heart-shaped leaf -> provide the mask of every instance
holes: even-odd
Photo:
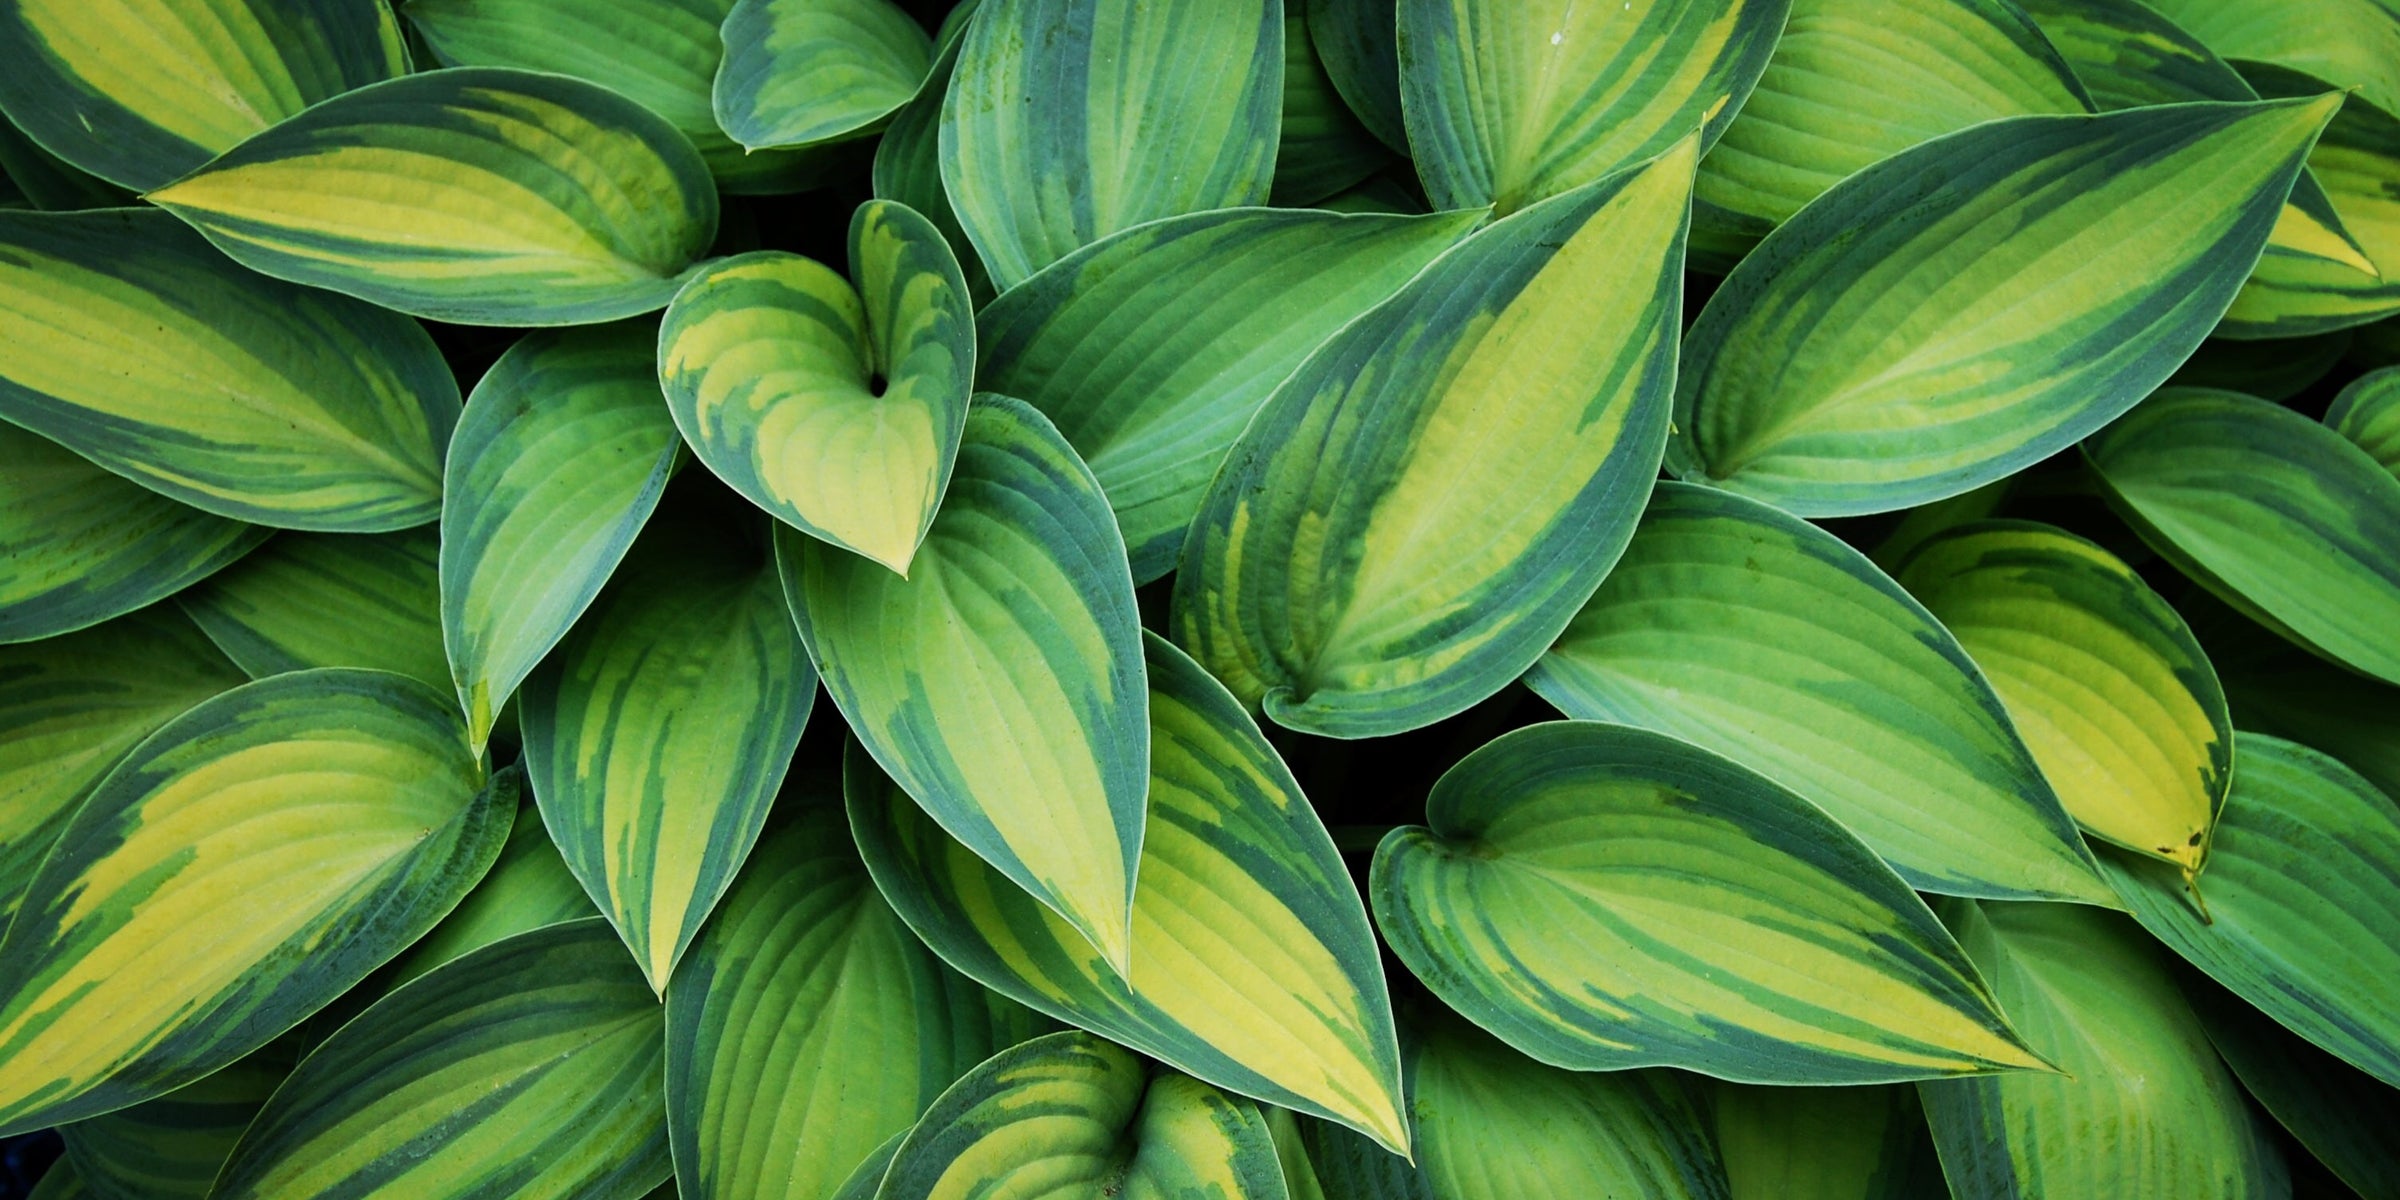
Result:
[[[438,616],[436,573],[437,537],[431,528],[421,528],[389,534],[282,533],[228,569],[175,598],[184,611],[251,678],[320,667],[359,667],[397,672],[445,689],[449,683]]]
[[[61,1127],[65,1156],[93,1194],[108,1200],[204,1200],[231,1150],[274,1090],[289,1074],[300,1053],[295,1040],[287,1036],[237,1062],[167,1095]]]
[[[2357,377],[2339,393],[2323,418],[2325,424],[2359,447],[2397,478],[2400,478],[2400,366],[2388,366]]]
[[[914,17],[889,0],[737,0],[724,19],[721,35],[727,52],[712,84],[715,120],[725,133],[747,149],[812,145],[866,132],[917,94],[933,61],[932,41]]]

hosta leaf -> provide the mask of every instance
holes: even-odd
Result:
[[[992,282],[959,223],[942,181],[939,135],[942,111],[964,29],[979,5],[973,0],[964,0],[946,16],[936,40],[936,57],[918,94],[894,113],[877,142],[871,173],[875,197],[900,202],[923,216],[939,230],[955,256],[978,306],[993,296]]]
[[[377,1002],[308,1056],[244,1134],[211,1195],[220,1200],[265,1200],[272,1197],[386,1197],[437,1200],[506,1195],[514,1200],[635,1200],[671,1173],[663,1104],[661,1017],[658,1004],[604,921],[585,919],[553,925],[499,941],[446,964]]]
[[[1222,1087],[1343,1122],[1398,1148],[1406,1145],[1394,1035],[1381,969],[1364,910],[1328,837],[1281,760],[1223,688],[1164,640],[1146,636],[1152,745],[1149,825],[1142,848],[1141,889],[1135,894],[1130,984],[1082,937],[925,818],[854,748],[847,780],[853,831],[884,895],[924,940],[962,972],[1031,1007],[1102,1034]]]
[[[373,992],[364,999],[367,1003],[451,960],[515,934],[564,921],[599,915],[553,843],[532,796],[526,791],[497,860],[477,884],[442,921],[356,992]]]
[[[2233,730],[2222,690],[2208,658],[2180,616],[2129,567],[2099,546],[2050,526],[2011,521],[1969,523],[1926,542],[1901,567],[1898,578],[1956,638],[1990,680],[2064,807],[2085,830],[2118,845],[2171,862],[2196,875],[2205,860],[2208,832],[2232,779]]]
[[[1792,0],[1644,0],[1639,4],[1579,4],[1574,0],[1403,0],[1397,6],[1400,73],[1409,143],[1429,196],[1438,210],[1493,205],[1502,215],[1574,189],[1668,150],[1698,126],[1702,153],[1722,134],[1765,69]]]
[[[184,174],[245,139],[314,104],[355,87],[403,75],[409,62],[393,12],[379,0],[13,0],[0,7],[0,109],[35,141],[86,171],[133,189],[154,188]]]
[[[2322,656],[2388,682],[2400,682],[2400,643],[2390,635],[2400,624],[2400,481],[2341,435],[2282,406],[2232,393],[2177,389],[2163,392],[2086,443],[2084,451],[2111,501],[2151,546],[2228,602]]]
[[[772,560],[753,530],[719,516],[679,510],[658,518],[585,617],[524,685],[520,718],[529,781],[558,848],[601,911],[611,919],[654,988],[662,991],[674,966],[732,879],[760,832],[811,710],[817,681],[785,608]]]
[[[717,229],[718,198],[702,158],[667,121],[610,89],[570,77],[499,68],[459,68],[419,74],[351,92],[277,125],[147,198],[188,221],[236,261],[265,274],[349,294],[419,316],[484,325],[576,325],[658,309],[670,300],[686,267],[708,247]]]
[[[1034,1033],[1038,1017],[953,972],[919,942],[876,891],[847,829],[837,775],[829,770],[795,775],[747,865],[667,990],[667,1102],[682,1195],[693,1200],[826,1200],[880,1146],[902,1134],[953,1081],[993,1053]]]
[[[2198,37],[2224,58],[2272,63],[2310,74],[2342,88],[2357,88],[2361,98],[2388,113],[2400,113],[2400,14],[2374,0],[2143,0]]]
[[[1081,246],[1150,219],[1267,201],[1278,141],[1284,52],[1282,0],[986,0],[965,33],[940,124],[941,173],[956,214],[996,285],[1003,291]]]
[[[449,681],[438,620],[436,581],[437,538],[430,528],[384,534],[282,533],[226,570],[176,597],[180,607],[252,679],[290,671],[324,667],[361,667],[397,672],[445,689]]]
[[[2365,263],[2346,262],[2332,255],[2292,255],[2272,244],[2219,327],[2228,336],[2280,338],[2328,329],[2356,326],[2400,311],[2400,119],[2354,96],[2335,115],[2309,155],[2310,173],[2320,182],[2348,232],[2365,255]],[[2256,63],[2243,63],[2245,78],[2267,96],[2321,94],[2328,86],[2315,77]],[[2296,228],[2289,209],[2277,232]]]
[[[1335,332],[1384,299],[1479,223],[1480,212],[1411,217],[1236,208],[1151,222],[1072,253],[986,306],[977,317],[984,387],[1025,400],[1045,413],[1091,466],[1116,513],[1137,582],[1149,582],[1175,569],[1186,531],[1221,460],[1269,393]]]
[[[1923,1082],[1917,1085],[1954,1194],[1974,1197],[2159,1196],[2262,1197],[2291,1195],[2283,1164],[2177,989],[2154,945],[2120,915],[2078,906],[1948,900],[1943,915],[2029,1042],[2065,1072]]]
[[[778,251],[760,251],[712,264],[677,295],[659,336],[658,372],[676,422],[700,459],[744,496],[801,532],[864,555],[905,576],[948,485],[974,382],[976,329],[966,282],[939,231],[925,218],[897,202],[875,200],[857,210],[849,231],[852,284],[813,260]]]
[[[939,1098],[898,1148],[877,1195],[882,1200],[948,1200],[970,1196],[992,1200],[1101,1200],[1105,1197],[1212,1197],[1224,1200],[1282,1200],[1286,1193],[1272,1138],[1256,1106],[1191,1078],[1150,1064],[1115,1045],[1077,1030],[1044,1036],[1003,1051],[968,1073]]]
[[[148,488],[219,515],[277,526],[357,532],[385,531],[427,523],[438,512],[442,453],[459,412],[458,387],[431,340],[417,323],[357,302],[259,277],[236,266],[165,214],[127,209],[67,214],[0,214],[0,337],[12,350],[0,367],[0,418],[41,434]]]
[[[1068,921],[1121,973],[1127,968],[1150,748],[1140,632],[1122,545],[1096,480],[1047,420],[1015,399],[984,395],[970,410],[947,499],[906,578],[866,560],[779,527],[777,551],[792,614],[829,692],[870,755],[944,828]]]
[[[172,717],[243,680],[239,671],[196,629],[170,606],[149,608],[73,634],[20,645],[0,645],[0,929],[4,929],[48,850],[87,792],[126,751]]]
[[[1379,927],[1398,958],[1450,1005],[1536,1059],[1581,1071],[1670,1064],[1744,1082],[1857,1084],[2042,1066],[2017,1039],[1967,958],[1907,886],[1830,817],[1766,778],[1690,744],[1648,730],[1590,722],[1555,722],[1513,731],[1471,754],[1439,779],[1427,803],[1428,825],[1394,829],[1377,849],[1369,891]]]
[[[342,992],[433,925],[486,870],[500,848],[515,798],[504,785],[484,789],[448,700],[422,683],[385,672],[336,669],[285,674],[227,691],[172,720],[118,762],[65,827],[0,947],[0,1130],[21,1131],[108,1111],[171,1091],[247,1054]]]
[[[1272,200],[1279,205],[1311,205],[1358,183],[1393,160],[1391,155],[1360,122],[1336,92],[1310,40],[1307,23],[1300,10],[1303,0],[1293,0],[1285,6],[1284,33],[1285,59],[1280,137],[1273,177]]]
[[[1345,327],[1274,391],[1235,445],[1194,519],[1173,602],[1178,641],[1240,698],[1289,728],[1331,736],[1366,737],[1413,730],[1474,705],[1523,672],[1584,602],[1621,551],[1655,476],[1673,373],[1689,178],[1697,143],[1689,138],[1657,161],[1530,208],[1470,237],[1412,279],[1393,299]]]
[[[932,42],[919,22],[889,0],[738,0],[724,20],[722,34],[726,55],[713,83],[713,106],[716,122],[733,140],[750,149],[818,143],[864,132],[912,98],[928,75],[933,56]]]
[[[2009,118],[1941,138],[1854,174],[1779,229],[1728,278],[1691,329],[1679,377],[1669,466],[1683,478],[1720,484],[1810,517],[1884,511],[1938,500],[2012,473],[2066,447],[2124,411],[2162,382],[2205,336],[2248,273],[2316,134],[2340,101],[2333,95],[2306,102],[2175,105],[2090,116]]]
[[[2338,394],[2324,417],[2324,423],[2363,450],[2394,476],[2400,479],[2400,366],[2381,368],[2356,378]]]
[[[2183,957],[2283,1025],[2391,1085],[2400,1087],[2400,998],[2389,984],[2400,975],[2400,806],[2352,770],[2321,753],[2280,739],[2245,732],[2238,737],[2234,786],[2221,813],[2202,886],[2207,916],[2194,909],[2171,866],[2104,850],[2102,864],[2143,926]]]
[[[1329,80],[1357,117],[1387,147],[1404,153],[1408,149],[1397,53],[1397,0],[1299,0],[1309,27],[1310,37]]]
[[[15,426],[0,424],[0,643],[26,642],[81,629],[148,605],[217,572],[259,545],[270,531],[214,515],[175,501],[109,472],[49,440]]]
[[[2289,401],[2325,378],[2341,365],[2354,339],[2351,330],[2343,329],[2293,338],[2235,339],[2222,336],[2223,323],[2218,334],[2214,334],[2168,379],[2167,386],[2207,387],[2240,392],[2271,400]]]
[[[298,1059],[298,1047],[288,1037],[272,1043],[237,1062],[173,1092],[112,1113],[91,1117],[60,1128],[65,1153],[92,1192],[109,1200],[205,1200],[213,1181],[240,1136]]]
[[[480,746],[504,703],[592,602],[656,506],[681,445],[656,379],[655,326],[642,322],[528,335],[505,352],[476,385],[452,442],[445,477],[440,563],[440,622],[452,680],[475,742]]]
[[[1650,727],[1722,754],[1787,786],[1840,821],[1915,888],[1944,893],[2113,902],[2058,799],[1981,673],[1949,632],[1872,563],[1828,533],[1761,503],[1691,484],[1661,483],[1619,564],[1525,680],[1567,716]]]
[[[2400,1127],[2400,1090],[2379,1082],[2297,1036],[2223,990],[2204,983],[2187,983],[2185,992],[2215,1048],[2245,1088],[2314,1156],[2363,1197],[2400,1196],[2400,1149],[2393,1146],[2389,1131]]]
[[[2238,622],[2247,636],[2202,635],[2228,696],[2237,728],[2289,739],[2325,752],[2352,768],[2387,795],[2400,795],[2400,688],[2372,680],[2300,651],[2272,633],[2247,622]],[[2186,609],[2208,600],[2202,595],[2185,600]]]
[[[845,1181],[831,1194],[831,1200],[874,1200],[894,1156],[910,1130],[905,1130],[888,1139],[868,1155]]]
[[[124,206],[134,202],[131,193],[68,164],[30,140],[8,120],[0,116],[0,180],[14,187],[21,198],[20,204],[48,212]]]
[[[1791,0],[1789,15],[1764,72],[1702,165],[1696,185],[1695,238],[1734,256],[1842,179],[1888,156],[1942,135],[2004,116],[2087,112],[2088,105],[2077,79],[2022,10],[2008,0]]]
[[[1802,1088],[1719,1083],[1714,1089],[1714,1129],[1733,1200],[1914,1200],[1941,1192],[1938,1171],[1914,1090],[1904,1085]]]

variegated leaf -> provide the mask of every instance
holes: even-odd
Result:
[[[2325,415],[2324,423],[2367,453],[2396,478],[2400,478],[2400,365],[2374,370],[2355,379],[2339,393]]]
[[[923,216],[938,229],[953,252],[978,308],[992,298],[995,290],[981,260],[960,226],[942,180],[939,135],[943,108],[964,31],[979,6],[978,0],[962,0],[945,18],[935,40],[935,59],[917,96],[896,111],[877,140],[871,174],[875,197],[900,202]]]
[[[2400,1089],[2380,1082],[2298,1036],[2219,987],[2187,978],[2183,987],[2212,1044],[2250,1094],[2312,1154],[2361,1197],[2400,1195],[2400,1146],[2394,1146],[2389,1131],[2400,1127]]]
[[[68,164],[30,139],[0,114],[0,181],[14,188],[16,203],[10,207],[29,207],[44,211],[68,211],[93,208],[121,207],[134,202],[131,193]]]
[[[2400,14],[2378,0],[2144,0],[2228,59],[2271,63],[2311,74],[2339,88],[2356,88],[2364,100],[2387,113],[2400,114]]]
[[[237,1062],[166,1095],[60,1128],[66,1157],[93,1193],[105,1200],[204,1200],[232,1148],[277,1086],[287,1077],[300,1054],[295,1040],[289,1037],[275,1041]]]
[[[2400,117],[2354,96],[2335,115],[2309,155],[2310,173],[2324,186],[2330,204],[2365,257],[2360,263],[2323,255],[2300,256],[2280,252],[2272,245],[2230,310],[2221,329],[2228,336],[2278,338],[2331,329],[2355,327],[2400,312]],[[2330,86],[2318,77],[2261,63],[2239,63],[2246,81],[2268,97],[2322,94]]]
[[[868,132],[917,94],[929,73],[933,57],[932,40],[912,16],[890,0],[737,0],[723,21],[722,39],[727,51],[713,83],[714,120],[734,141],[751,150],[818,144]]]
[[[1307,22],[1300,10],[1303,0],[1293,0],[1285,6],[1284,32],[1285,58],[1281,128],[1270,199],[1278,205],[1313,205],[1356,184],[1393,162],[1393,157],[1348,108],[1327,75],[1309,35]]]
[[[180,607],[238,665],[254,679],[290,671],[327,667],[358,667],[394,671],[445,689],[449,682],[438,617],[435,531],[422,528],[386,534],[282,533],[229,568],[175,598]]]

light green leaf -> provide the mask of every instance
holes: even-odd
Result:
[[[716,191],[698,151],[663,118],[607,88],[570,77],[474,66],[418,74],[336,97],[251,139],[147,198],[192,224],[235,261],[274,277],[354,295],[383,306],[439,320],[490,325],[582,324],[654,310],[668,303],[688,266],[712,243],[719,218]]]
[[[948,496],[907,577],[779,526],[777,553],[794,619],[828,690],[867,751],[941,826],[1073,925],[1121,973],[1128,969],[1136,863],[1142,838],[1150,745],[1139,626],[1122,544],[1095,478],[1045,418],[1012,398],[985,395],[970,409]]]
[[[933,61],[932,41],[913,17],[889,0],[738,0],[724,20],[722,34],[726,53],[712,85],[715,122],[735,141],[750,149],[812,145],[866,132],[916,95]]]
[[[1393,299],[1345,327],[1274,391],[1236,443],[1193,520],[1173,602],[1177,640],[1242,700],[1296,731],[1349,738],[1403,733],[1469,708],[1523,672],[1567,623],[1621,552],[1653,480],[1664,436],[1680,305],[1681,249],[1696,142],[1690,138],[1653,163],[1545,202],[1471,236],[1419,273]]]
[[[2376,1080],[2280,1026],[2260,1012],[2213,985],[2187,980],[2184,989],[2212,1044],[2246,1089],[2313,1155],[2364,1198],[2400,1195],[2400,1149],[2393,1145],[2390,1131],[2400,1127],[2400,1091]]]
[[[1794,793],[1715,754],[1650,730],[1591,722],[1553,722],[1512,731],[1469,755],[1433,785],[1425,825],[1394,829],[1377,849],[1369,891],[1378,925],[1395,954],[1442,999],[1533,1058],[1580,1071],[1672,1064],[1747,1083],[1870,1083],[2044,1066],[2017,1038],[1964,954],[1909,888],[1841,826]]]
[[[1914,1090],[1904,1085],[1805,1088],[1756,1086],[1718,1082],[1714,1088],[1714,1128],[1733,1200],[1912,1200],[1943,1193],[1939,1171]]]
[[[310,1054],[266,1106],[237,1147],[211,1195],[218,1200],[267,1200],[273,1198],[450,1200],[505,1196],[515,1200],[635,1200],[671,1174],[663,1101],[661,1015],[655,999],[603,920],[587,919],[552,925],[500,941],[458,958],[378,1001]]]
[[[1262,1111],[1275,1146],[1284,1178],[1289,1200],[1327,1200],[1309,1162],[1298,1118],[1291,1110],[1268,1105]]]
[[[2400,366],[2391,366],[2363,374],[2341,390],[2324,416],[2324,423],[2363,450],[2396,477],[2400,477]]]
[[[1350,1125],[1393,1147],[1406,1147],[1397,1053],[1381,967],[1363,907],[1327,834],[1279,757],[1224,689],[1163,639],[1145,637],[1152,746],[1149,820],[1134,911],[1130,984],[1089,941],[943,832],[853,748],[846,777],[853,832],[882,892],[920,937],[959,970],[1027,1006],[1095,1031],[1221,1087]]]
[[[892,1146],[951,1083],[990,1055],[1037,1032],[1041,1018],[958,975],[917,940],[876,890],[849,835],[836,773],[824,768],[795,774],[748,863],[666,991],[667,1103],[682,1195],[693,1200],[826,1200],[882,1146]]]
[[[170,499],[109,472],[49,440],[11,425],[0,424],[0,643],[26,642],[82,629],[155,602],[217,572],[261,544],[270,531],[216,516]]]
[[[0,340],[12,349],[0,365],[0,418],[42,435],[154,491],[221,516],[283,527],[356,532],[388,531],[430,522],[438,511],[442,454],[459,411],[457,385],[429,336],[414,321],[347,299],[259,277],[236,266],[169,217],[153,211],[126,209],[54,214],[0,213]]]
[[[983,386],[1024,400],[1043,411],[1091,466],[1117,515],[1138,584],[1152,581],[1175,569],[1189,524],[1226,453],[1270,393],[1327,339],[1398,288],[1480,222],[1481,212],[1406,217],[1234,208],[1166,219],[1125,231],[1068,255],[986,306],[977,316]]]
[[[775,250],[727,258],[704,269],[677,295],[659,335],[658,372],[675,421],[701,461],[751,501],[803,533],[859,553],[906,577],[949,483],[974,383],[976,348],[974,317],[965,280],[939,231],[924,217],[894,201],[871,200],[857,210],[849,228],[852,284],[814,260]]]
[[[1503,215],[1575,189],[1670,150],[1697,127],[1702,154],[1724,133],[1770,60],[1793,0],[1653,0],[1615,5],[1567,0],[1403,0],[1398,5],[1399,80],[1411,149],[1428,194],[1437,210],[1493,206]]]
[[[2230,604],[2323,657],[2388,682],[2400,682],[2400,643],[2390,635],[2400,624],[2400,480],[2336,432],[2281,406],[2233,393],[2177,389],[2162,392],[2084,444],[2084,450],[2110,501],[2150,546]]]
[[[2114,903],[2064,809],[1981,672],[1948,631],[1877,567],[1831,534],[1763,504],[1712,489],[1662,482],[1617,567],[1524,681],[1568,716],[1643,726],[1692,742],[1772,778],[1837,818],[1916,889],[1945,893]]]
[[[1124,1049],[1078,1030],[1038,1038],[1000,1053],[968,1073],[939,1098],[898,1148],[877,1195],[882,1200],[1095,1200],[1113,1196],[1281,1200],[1287,1195],[1272,1138],[1255,1105],[1180,1074],[1145,1063]]]
[[[353,88],[406,74],[409,64],[397,22],[382,0],[13,0],[0,7],[0,110],[32,139],[78,167],[128,188],[149,189],[173,180],[251,136],[318,102]]]
[[[0,178],[15,188],[23,203],[47,212],[124,206],[133,203],[132,194],[70,165],[36,144],[4,117],[0,115]]]
[[[2202,887],[2208,915],[2194,910],[2173,867],[2103,849],[2101,863],[2144,927],[2184,958],[2286,1027],[2391,1085],[2400,1087],[2400,997],[2389,984],[2400,975],[2400,806],[2346,766],[2319,752],[2272,737],[2244,732],[2237,738],[2235,783],[2220,817]]]
[[[1331,83],[1359,119],[1386,147],[1405,153],[1408,149],[1397,53],[1397,0],[1298,0],[1308,22],[1311,39]]]
[[[1992,1198],[2181,1196],[2237,1199],[2291,1196],[2283,1163],[2170,977],[2154,945],[2121,916],[2082,906],[1944,900],[1943,916],[2033,1047],[2066,1072],[1921,1082],[1920,1095],[1954,1195]]]
[[[1280,206],[1312,205],[1356,184],[1391,162],[1393,157],[1348,108],[1330,80],[1310,39],[1307,22],[1299,10],[1303,0],[1293,0],[1285,6],[1284,32],[1285,59],[1280,139],[1273,176],[1272,201]]]
[[[2053,527],[2018,521],[1986,521],[1961,526],[1921,545],[1899,569],[1898,578],[1957,639],[1985,673],[2066,810],[2090,833],[2141,854],[2163,859],[2196,876],[2206,862],[2208,833],[2232,779],[2233,727],[2215,671],[2183,619],[2128,566],[2100,546]]]
[[[504,776],[485,789],[448,700],[423,683],[386,672],[338,669],[285,674],[230,690],[174,718],[119,761],[65,826],[0,947],[0,1132],[18,1132],[112,1110],[172,1091],[246,1055],[347,989],[447,914],[498,854],[515,800]]]
[[[2143,0],[2205,42],[2223,58],[2271,63],[2310,74],[2341,88],[2357,88],[2362,99],[2389,113],[2400,113],[2400,14],[2374,0]]]
[[[1278,142],[1284,53],[1282,0],[986,0],[965,33],[940,124],[941,173],[956,214],[998,288],[1005,290],[1083,245],[1151,219],[1267,201]]]
[[[520,721],[529,781],[559,850],[597,906],[613,922],[654,988],[662,992],[677,961],[733,878],[761,830],[814,703],[816,679],[785,607],[768,547],[744,516],[692,506],[659,515],[590,610],[523,686]]]
[[[2229,336],[2277,338],[2335,328],[2354,327],[2400,311],[2400,119],[2355,96],[2338,111],[2309,155],[2310,174],[2322,183],[2330,203],[2364,255],[2364,262],[2348,262],[2329,256],[2334,247],[2322,245],[2325,255],[2288,255],[2272,244],[2227,315],[2222,331]],[[2319,94],[2329,89],[2319,77],[2248,61],[2240,65],[2247,81],[2269,97]],[[2279,233],[2292,224],[2288,211]]]
[[[239,1061],[167,1095],[61,1127],[65,1155],[93,1193],[107,1200],[206,1200],[210,1187],[239,1137],[300,1056],[294,1038],[275,1041]]]
[[[860,1162],[857,1168],[831,1195],[830,1200],[874,1200],[896,1152],[910,1130],[904,1130],[885,1141]]]
[[[591,603],[654,510],[682,447],[657,382],[654,324],[630,323],[529,335],[508,349],[476,385],[452,442],[445,474],[440,563],[440,627],[450,666],[445,674],[469,719],[470,737],[480,746],[509,697]]]
[[[1966,491],[2047,458],[2122,413],[2163,381],[2207,334],[2251,268],[2314,138],[2341,100],[2331,95],[2304,102],[2172,105],[2091,116],[2016,118],[1988,123],[1906,151],[1848,178],[1779,229],[1723,283],[1690,331],[1679,377],[1669,467],[1682,478],[1721,485],[1811,517],[1906,508]]]
[[[237,563],[176,598],[187,615],[251,678],[320,667],[360,667],[397,672],[445,689],[449,682],[438,619],[436,580],[436,535],[430,528],[386,534],[283,533]]]

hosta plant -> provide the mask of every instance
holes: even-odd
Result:
[[[2253,1200],[2400,1193],[2400,7],[2373,0],[0,0],[0,1163],[48,1200],[1101,1200]]]

